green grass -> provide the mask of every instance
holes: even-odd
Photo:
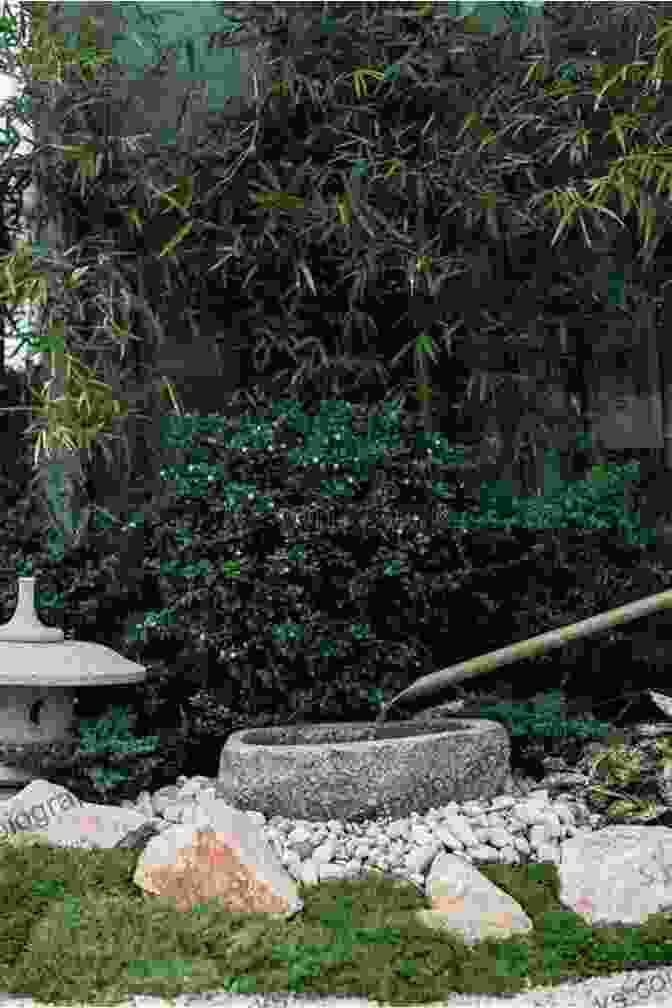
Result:
[[[446,1000],[450,994],[514,994],[533,987],[663,964],[672,960],[672,915],[654,914],[640,927],[589,927],[559,904],[557,871],[552,863],[529,865],[477,864],[485,876],[516,898],[536,925],[533,933],[503,941],[487,940],[469,948],[457,936],[434,931],[412,918],[412,911],[429,906],[415,885],[374,871],[362,880],[332,880],[300,889],[305,908],[288,921],[261,914],[233,914],[211,903],[181,913],[163,899],[146,894],[131,881],[139,851],[68,849],[24,841],[0,844],[0,991],[52,1003],[117,1004],[139,994],[169,998],[218,990],[241,994],[292,992],[324,996],[351,995],[391,1004],[420,1004]]]

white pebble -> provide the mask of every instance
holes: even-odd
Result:
[[[540,787],[526,794],[502,795],[490,800],[456,803],[421,815],[413,811],[404,819],[387,818],[362,823],[318,822],[273,817],[268,821],[261,812],[247,812],[253,822],[261,826],[285,867],[296,879],[312,884],[328,878],[355,877],[374,867],[410,880],[419,886],[437,854],[446,850],[469,861],[496,861],[506,863],[521,863],[559,860],[560,843],[581,831],[599,829],[603,824],[601,817],[590,813],[583,802],[561,797],[551,800],[547,791]],[[216,798],[216,780],[204,777],[180,777],[176,785],[160,789],[152,795],[144,791],[134,803],[126,801],[122,805],[150,814],[159,828],[181,823],[203,828],[211,823],[201,801]]]

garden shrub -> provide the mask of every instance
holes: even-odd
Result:
[[[460,484],[460,452],[435,435],[429,441],[404,423],[400,409],[355,407],[343,402],[323,402],[312,417],[293,399],[232,418],[190,416],[165,418],[166,445],[178,444],[188,452],[188,465],[163,469],[170,492],[160,504],[121,518],[97,509],[95,528],[125,530],[141,527],[146,542],[142,579],[127,585],[118,551],[101,552],[101,539],[57,555],[36,528],[27,529],[24,512],[9,513],[0,545],[0,565],[19,574],[39,572],[36,596],[41,620],[68,628],[68,637],[97,640],[149,669],[147,681],[132,688],[140,721],[161,739],[159,751],[172,753],[191,772],[217,773],[217,753],[231,731],[247,726],[353,719],[371,720],[379,705],[423,675],[548,628],[560,612],[564,623],[632,599],[633,579],[640,568],[649,568],[648,593],[666,588],[664,571],[656,571],[648,561],[648,546],[638,544],[636,518],[618,511],[618,473],[599,485],[587,481],[547,500],[514,501],[501,518],[492,496],[481,495],[480,505]],[[530,683],[514,676],[525,696],[557,685],[559,665],[529,659]],[[98,703],[114,704],[117,687],[93,691]],[[9,619],[14,585],[4,590],[4,619]],[[149,770],[151,753],[135,755]],[[196,771],[200,752],[208,768]]]
[[[529,771],[542,772],[541,760],[547,755],[562,756],[571,759],[580,755],[583,744],[587,741],[604,738],[612,729],[611,723],[599,721],[591,715],[583,719],[565,718],[565,698],[559,689],[537,696],[523,703],[502,702],[481,705],[478,709],[478,716],[497,721],[506,727],[510,737],[512,766],[524,767]]]
[[[0,745],[0,756],[3,761],[29,771],[36,776],[72,790],[81,800],[99,804],[110,803],[118,804],[125,799],[134,799],[141,790],[149,788],[157,776],[157,771],[169,773],[169,782],[175,781],[174,767],[164,750],[159,751],[158,736],[139,738],[130,732],[131,716],[127,708],[115,706],[98,719],[82,719],[78,726],[78,739],[59,742]]]
[[[483,706],[480,711],[482,715],[503,722],[512,736],[555,738],[566,738],[573,735],[582,739],[603,737],[610,729],[610,724],[590,718],[586,720],[566,719],[562,713],[563,699],[561,691],[553,691],[522,704],[516,704],[505,702]]]

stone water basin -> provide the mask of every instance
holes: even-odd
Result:
[[[478,718],[448,718],[432,727],[407,721],[388,723],[362,722],[299,725],[245,730],[232,733],[222,749],[216,795],[241,811],[261,811],[268,819],[275,816],[312,821],[342,820],[350,822],[407,816],[413,811],[421,814],[455,801],[492,798],[502,793],[510,771],[510,744],[507,730],[500,723]]]

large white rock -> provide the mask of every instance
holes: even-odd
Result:
[[[563,842],[558,870],[561,886],[559,895],[562,903],[575,910],[589,923],[598,925],[611,924],[631,925],[644,922],[650,914],[672,909],[672,829],[660,826],[609,826],[593,833],[581,833]]]

